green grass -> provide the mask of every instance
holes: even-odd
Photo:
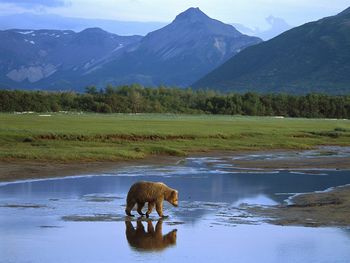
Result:
[[[138,114],[134,115],[128,114],[53,114],[49,117],[42,117],[37,114],[0,114],[0,160],[18,160],[79,161],[119,160],[145,158],[150,155],[173,155],[178,156],[185,155],[191,152],[217,150],[251,150],[286,149],[305,149],[320,145],[350,145],[350,122],[346,120],[302,119],[263,117],[252,117],[205,115]]]

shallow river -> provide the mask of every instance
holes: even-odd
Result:
[[[16,182],[0,184],[0,262],[85,262],[180,262],[278,262],[350,262],[350,229],[338,228],[283,227],[266,224],[262,218],[255,218],[244,211],[244,205],[272,205],[284,202],[287,198],[296,193],[324,190],[328,188],[350,183],[350,171],[323,170],[293,171],[280,170],[266,172],[262,170],[242,169],[235,167],[231,157],[209,158],[190,158],[173,165],[128,167],[97,176],[93,175],[71,178]],[[152,212],[151,221],[142,221],[130,220],[124,216],[125,197],[131,184],[139,180],[162,181],[180,192],[180,201],[178,209],[165,203],[164,212],[170,217],[159,222],[156,212]]]

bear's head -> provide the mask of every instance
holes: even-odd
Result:
[[[176,207],[178,206],[178,191],[174,190],[172,190],[170,195],[168,199],[167,200],[169,203]]]

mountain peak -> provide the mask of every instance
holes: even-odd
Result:
[[[197,8],[192,7],[190,8],[176,16],[175,22],[176,21],[181,21],[185,20],[186,21],[195,22],[204,20],[209,19],[209,17],[197,7]]]

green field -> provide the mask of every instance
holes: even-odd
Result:
[[[0,114],[0,160],[41,160],[66,162],[77,161],[106,161],[144,158],[151,155],[184,155],[194,152],[216,150],[257,150],[280,149],[305,149],[320,145],[350,145],[350,121],[346,120],[278,118],[270,117],[252,117],[209,115],[138,114],[97,114],[57,113],[50,116],[39,116],[39,114]]]

